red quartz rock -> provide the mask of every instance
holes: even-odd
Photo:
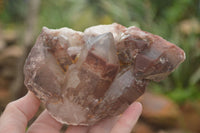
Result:
[[[25,84],[30,91],[34,92],[37,97],[41,100],[51,115],[58,121],[71,125],[92,125],[101,120],[110,117],[118,115],[124,111],[129,105],[144,93],[145,88],[149,81],[160,81],[170,74],[185,58],[185,53],[180,48],[158,36],[141,30],[135,27],[131,27],[127,28],[121,25],[115,23],[110,25],[101,25],[88,28],[84,32],[80,32],[67,28],[63,28],[55,30],[46,28],[43,28],[42,32],[39,36],[26,61],[24,68],[25,80]]]

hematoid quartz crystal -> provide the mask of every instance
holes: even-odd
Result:
[[[110,25],[99,25],[88,28],[83,32],[75,31],[69,28],[51,29],[44,27],[29,55],[24,66],[25,82],[26,87],[36,95],[43,103],[50,114],[59,122],[71,125],[92,125],[103,119],[118,115],[124,111],[130,104],[143,94],[147,85],[151,81],[160,81],[170,74],[178,65],[184,61],[185,57],[184,51],[175,45],[165,40],[159,36],[143,31],[136,27],[132,26],[127,28],[117,23],[114,23]]]

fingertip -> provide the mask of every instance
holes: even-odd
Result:
[[[134,102],[130,105],[129,109],[130,107],[133,111],[137,110],[138,113],[141,114],[143,109],[143,107],[141,103],[137,101],[135,102]]]
[[[135,102],[131,104],[124,112],[121,116],[116,124],[113,128],[111,132],[112,133],[120,133],[122,132],[127,133],[131,132],[132,129],[138,120],[142,112],[142,104],[139,102]]]
[[[18,100],[17,101],[13,101],[15,102],[15,106],[24,113],[24,114],[27,118],[27,120],[29,120],[34,116],[38,109],[40,105],[40,100],[30,91],[28,91],[26,95]]]
[[[40,101],[33,92],[30,91],[29,90],[25,96],[26,97],[33,100],[35,103],[36,104],[38,104],[36,105],[40,104]]]
[[[140,116],[142,112],[142,108],[143,108],[141,103],[139,102],[133,102],[124,112],[122,116],[125,116],[123,117],[128,116],[126,117],[130,116],[139,117]]]
[[[6,107],[3,113],[0,118],[0,132],[6,131],[8,130],[12,130],[18,132],[24,132],[26,128],[28,121],[34,116],[38,109],[40,104],[40,101],[35,97],[33,93],[29,92],[25,95],[25,96],[15,101],[10,102]],[[12,127],[11,129],[9,128]]]

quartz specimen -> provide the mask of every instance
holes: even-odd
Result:
[[[124,111],[129,105],[145,92],[145,88],[149,81],[160,81],[170,74],[178,65],[184,61],[185,57],[185,52],[175,45],[158,36],[141,30],[133,26],[127,28],[121,25],[115,23],[110,25],[102,25],[90,27],[83,32],[79,32],[68,28],[63,28],[55,30],[44,27],[29,55],[24,66],[25,84],[30,91],[34,92],[37,97],[42,101],[49,112],[57,121],[71,125],[92,125],[105,118],[118,115]]]

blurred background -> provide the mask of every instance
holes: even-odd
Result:
[[[144,96],[139,99],[142,103],[144,108],[142,116],[132,133],[200,133],[200,0],[113,0],[33,0],[0,0],[0,111],[3,111],[7,103],[24,95],[27,91],[23,84],[23,65],[28,53],[33,45],[43,26],[50,28],[55,28],[68,27],[81,31],[90,26],[102,24],[109,24],[116,22],[125,26],[136,26],[144,30],[160,36],[184,49],[187,58],[183,64],[165,80],[159,83],[152,83],[148,86],[147,91]]]

